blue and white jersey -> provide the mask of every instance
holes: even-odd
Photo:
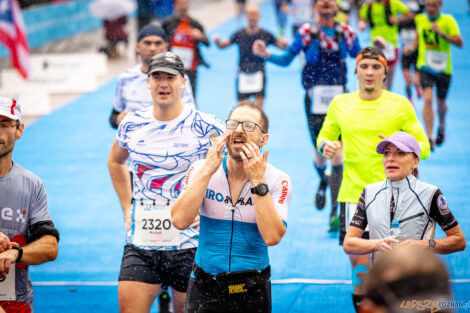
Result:
[[[117,142],[121,148],[128,150],[131,168],[133,173],[133,198],[137,200],[154,200],[159,202],[172,201],[179,196],[185,175],[192,163],[205,158],[210,146],[209,132],[214,128],[220,135],[225,129],[224,124],[214,116],[200,112],[186,105],[178,117],[170,121],[157,121],[153,115],[153,107],[128,114],[119,125],[117,136]],[[197,247],[198,234],[196,230],[189,228],[181,232],[180,245],[171,247],[138,247],[143,249],[166,250],[174,250]],[[133,223],[127,237],[127,242],[131,244],[135,226]],[[135,215],[134,205],[132,215]]]
[[[118,86],[114,104],[113,107],[117,112],[133,112],[152,106],[153,102],[150,90],[147,85],[147,74],[142,72],[140,63],[118,75]],[[181,99],[183,103],[194,108],[196,107],[190,82],[186,74],[186,82]]]
[[[269,266],[269,259],[267,246],[260,234],[256,222],[254,200],[251,191],[251,185],[248,181],[243,187],[234,207],[232,206],[231,195],[227,178],[226,157],[224,157],[222,164],[210,179],[200,210],[200,227],[199,246],[196,254],[195,263],[205,271],[214,275],[227,272],[250,270],[261,270]],[[289,175],[269,164],[266,169],[265,176],[272,200],[283,222],[287,227],[288,209],[291,197],[291,183]],[[204,160],[194,163],[189,170],[184,181],[184,190],[188,187],[204,164]]]

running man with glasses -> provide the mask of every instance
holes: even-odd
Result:
[[[268,247],[279,243],[286,231],[288,210],[291,196],[291,184],[289,175],[267,163],[268,150],[262,154],[260,149],[268,143],[268,120],[264,112],[252,101],[241,101],[232,111],[226,123],[227,132],[215,139],[206,159],[193,163],[188,172],[184,181],[183,191],[172,207],[172,220],[177,229],[186,229],[200,213],[200,230],[199,245],[187,293],[185,312],[271,312],[271,291]],[[225,157],[222,152],[225,145],[229,151]]]

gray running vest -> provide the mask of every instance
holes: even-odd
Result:
[[[399,226],[401,234],[407,239],[413,239],[418,240],[434,238],[436,223],[430,216],[430,208],[432,199],[438,187],[425,183],[410,175],[399,181],[392,181],[388,179],[384,181],[365,186],[365,201],[364,206],[366,210],[367,219],[370,231],[370,239],[378,239],[390,236],[391,221],[390,208],[392,193],[395,201],[396,209],[393,220],[399,220]]]

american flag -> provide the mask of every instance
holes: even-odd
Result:
[[[0,42],[7,46],[11,53],[12,62],[12,66],[18,70],[22,76],[26,79],[30,70],[30,51],[27,40],[25,27],[19,5],[17,0],[0,0]]]

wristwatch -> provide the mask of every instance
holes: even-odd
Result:
[[[18,250],[18,256],[16,260],[16,262],[20,262],[22,258],[23,254],[23,248],[20,246],[12,246],[12,249]]]
[[[429,239],[428,242],[428,247],[433,248],[437,247],[436,246],[436,243],[434,239]]]
[[[256,194],[262,196],[266,195],[269,192],[268,185],[264,183],[261,183],[257,185],[256,186],[251,188],[251,190],[252,194]]]

